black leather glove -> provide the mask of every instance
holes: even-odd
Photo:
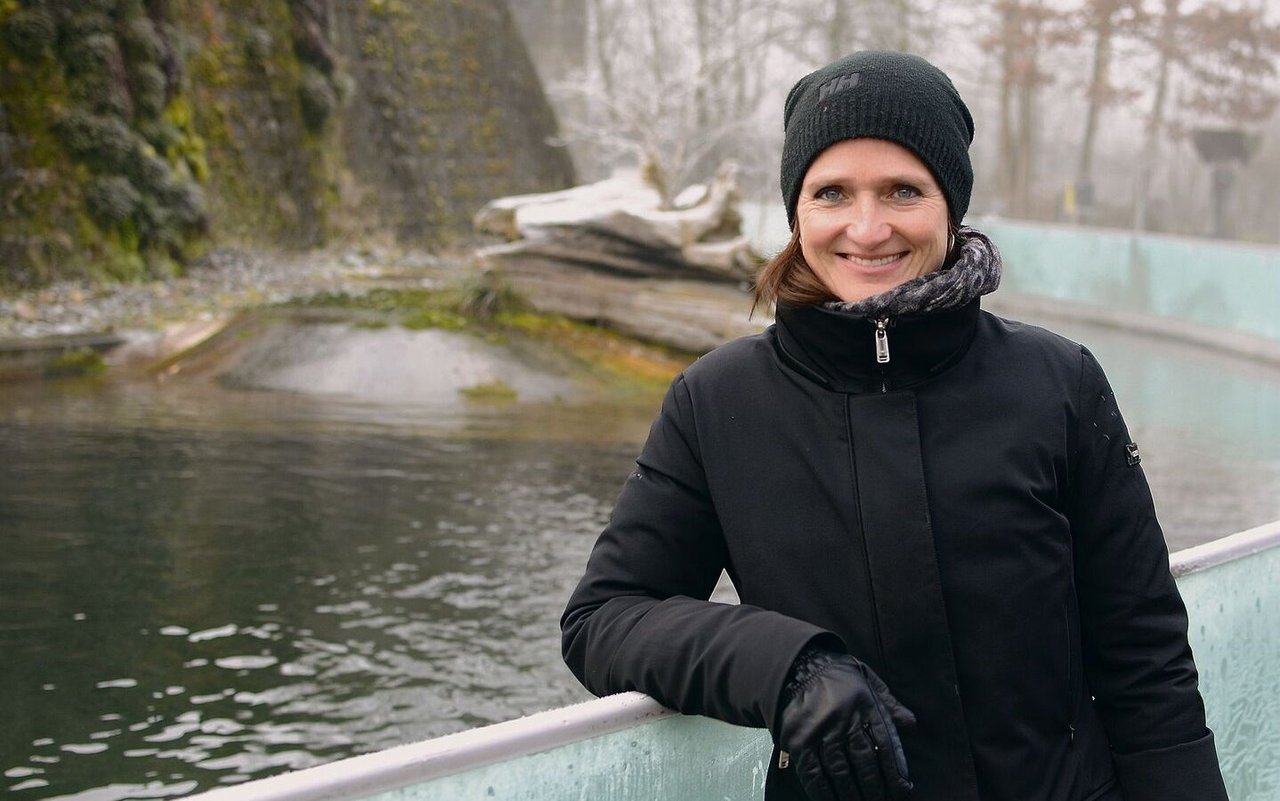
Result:
[[[905,798],[912,788],[897,728],[914,726],[915,717],[893,697],[887,686],[872,670],[851,656],[810,647],[797,657],[779,703],[779,747],[788,752],[808,797],[814,801],[888,801]]]

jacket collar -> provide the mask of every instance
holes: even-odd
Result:
[[[907,315],[896,318],[884,318],[889,358],[887,363],[877,363],[877,322],[852,313],[824,306],[778,304],[772,334],[774,345],[784,363],[807,378],[835,391],[850,393],[904,389],[917,385],[953,364],[965,354],[975,335],[980,306],[978,298],[956,308],[922,315]]]

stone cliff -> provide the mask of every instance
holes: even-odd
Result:
[[[76,275],[127,280],[173,274],[211,242],[222,245],[308,247],[340,239],[388,238],[423,246],[438,246],[467,235],[472,214],[491,197],[571,185],[574,171],[566,152],[547,144],[557,127],[504,0],[406,0],[0,0],[0,284],[33,284]]]

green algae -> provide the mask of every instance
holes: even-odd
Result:
[[[518,392],[504,381],[500,380],[493,381],[462,388],[458,392],[469,401],[492,403],[512,403],[518,399]]]
[[[93,377],[103,374],[106,369],[106,364],[101,354],[91,348],[79,348],[64,352],[50,361],[44,369],[44,377],[49,378]]]
[[[692,361],[695,355],[632,338],[598,325],[538,311],[500,279],[482,273],[442,288],[426,289],[377,288],[364,293],[328,293],[288,302],[274,308],[288,312],[313,313],[323,311],[328,318],[344,316],[360,327],[395,325],[412,330],[437,329],[469,334],[497,345],[536,347],[543,358],[560,364],[564,369],[617,396],[650,398],[664,390],[672,378]]]

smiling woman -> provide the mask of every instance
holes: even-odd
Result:
[[[860,301],[942,267],[950,234],[946,199],[926,166],[906,148],[883,139],[863,138],[841,141],[819,154],[806,174],[796,208],[796,233],[805,262],[838,299],[848,302]]]
[[[785,102],[781,187],[793,236],[756,281],[756,304],[776,304],[775,326],[706,354],[676,378],[561,620],[564,658],[581,681],[597,694],[639,689],[674,709],[768,729],[775,743],[765,788],[768,801],[978,801],[1224,801],[1226,797],[1187,639],[1188,623],[1139,456],[1102,369],[1087,348],[1056,334],[984,312],[980,300],[1000,283],[1001,258],[988,237],[962,224],[972,188],[972,117],[948,77],[918,56],[865,51],[829,64],[798,81]],[[734,607],[708,600],[723,569],[743,602]]]

